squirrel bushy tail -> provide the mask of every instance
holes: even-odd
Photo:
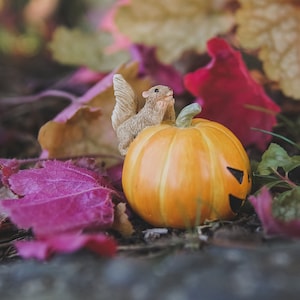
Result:
[[[115,74],[113,77],[113,83],[114,93],[116,101],[116,104],[113,110],[111,120],[112,118],[112,125],[115,132],[119,126],[137,113],[137,103],[134,91],[131,87],[126,81],[121,74]]]

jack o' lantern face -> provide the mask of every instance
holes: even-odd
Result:
[[[232,194],[229,194],[229,201],[230,207],[233,212],[233,213],[237,214],[239,211],[244,202],[244,199],[242,199]],[[245,172],[244,171],[229,167],[226,168],[229,170],[230,174],[231,173],[238,183],[238,184],[242,184],[244,179]],[[250,183],[250,177],[248,174],[247,179],[248,183]]]

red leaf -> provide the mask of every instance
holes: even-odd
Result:
[[[47,259],[52,255],[56,253],[69,253],[74,252],[84,247],[87,248],[100,255],[107,256],[113,256],[116,252],[116,245],[115,241],[111,238],[103,234],[91,234],[79,235],[71,233],[67,234],[61,234],[34,241],[19,241],[15,243],[16,248],[17,247],[19,255],[25,258],[35,258],[41,260]]]
[[[50,161],[43,162],[42,168],[36,169],[22,170],[17,173],[10,176],[9,183],[12,191],[21,197],[20,199],[1,200],[0,204],[3,210],[18,227],[26,229],[32,228],[33,232],[37,235],[47,235],[57,233],[72,231],[79,231],[90,228],[106,228],[112,226],[114,211],[111,197],[114,192],[106,183],[102,177],[95,172],[75,166],[70,162]]]
[[[265,149],[271,138],[271,136],[250,129],[253,127],[270,131],[276,123],[275,115],[280,109],[265,93],[262,87],[250,76],[239,52],[232,49],[225,40],[218,38],[212,38],[207,45],[208,52],[212,58],[210,63],[206,66],[186,75],[184,79],[186,88],[194,95],[199,98],[197,100],[203,107],[201,117],[216,121],[226,126],[233,131],[242,142],[244,146],[255,145],[261,150]],[[274,112],[274,114],[269,114],[259,111],[246,108],[245,105],[251,105],[260,107]]]

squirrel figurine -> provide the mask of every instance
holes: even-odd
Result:
[[[142,130],[147,127],[159,124],[163,121],[175,122],[175,116],[173,92],[169,87],[161,85],[157,85],[142,93],[142,95],[145,99],[145,105],[138,111],[139,104],[132,88],[120,74],[114,74],[113,81],[114,94],[116,99],[116,103],[112,113],[112,126],[116,133],[119,143],[119,150],[122,155],[126,155],[129,145],[139,133]]]

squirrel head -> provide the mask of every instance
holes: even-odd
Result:
[[[151,102],[164,101],[171,101],[173,98],[173,90],[170,88],[166,86],[160,85],[158,85],[151,88],[147,91],[143,91],[142,95],[146,100],[146,102],[151,101]]]

